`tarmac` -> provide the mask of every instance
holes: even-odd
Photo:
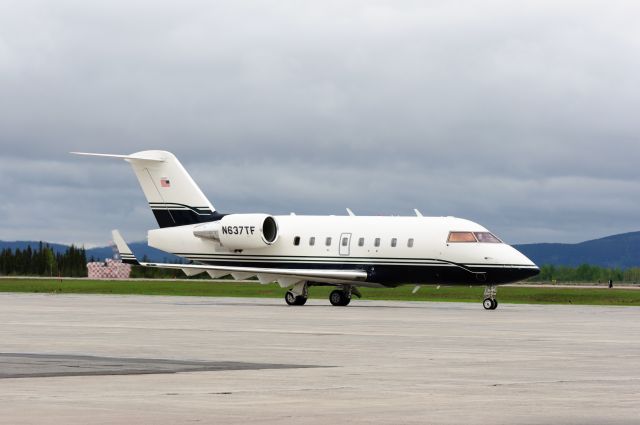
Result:
[[[0,424],[458,424],[636,424],[640,422],[640,307],[563,306],[501,304],[496,311],[485,311],[479,303],[390,302],[355,300],[347,307],[331,307],[327,300],[311,300],[303,307],[286,307],[284,300],[151,296],[62,295],[0,293]]]

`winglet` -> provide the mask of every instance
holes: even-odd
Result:
[[[140,264],[131,250],[123,238],[118,230],[112,230],[112,237],[123,263],[138,265]]]

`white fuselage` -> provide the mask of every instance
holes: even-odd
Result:
[[[538,268],[529,259],[512,247],[503,243],[482,243],[448,242],[449,232],[488,232],[486,228],[471,221],[452,217],[386,217],[364,216],[308,216],[288,215],[275,217],[278,228],[278,237],[272,244],[256,249],[229,249],[217,241],[192,235],[196,225],[177,226],[148,231],[149,245],[201,264],[251,265],[275,267],[360,269],[369,272],[368,283],[390,286],[406,283],[451,283],[470,284],[505,283],[523,279],[538,273]]]

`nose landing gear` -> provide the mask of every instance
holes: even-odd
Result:
[[[484,294],[483,307],[487,310],[494,310],[498,307],[498,302],[496,298],[497,290],[495,285],[488,285],[485,287]]]

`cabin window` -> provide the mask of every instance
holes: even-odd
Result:
[[[414,240],[413,238],[409,238],[407,242],[407,247],[412,248],[414,244]]]
[[[325,245],[327,246],[331,246],[332,240],[332,238],[331,237],[327,237],[325,241]]]
[[[346,237],[344,237],[345,238],[342,238],[341,244],[344,248],[345,247],[348,245],[348,240],[350,240]]]
[[[449,234],[447,242],[452,243],[459,243],[457,242],[470,243],[477,242],[473,232],[452,231]]]
[[[316,245],[315,244],[315,237],[310,237],[309,241],[309,245],[312,246]]]
[[[295,246],[299,246],[300,242],[300,238],[299,236],[295,236],[294,239],[294,244]]]
[[[358,242],[358,246],[362,247],[363,245],[364,247],[364,238],[360,237],[362,238],[359,238]]]
[[[502,243],[502,241],[496,237],[496,236],[489,232],[474,232],[475,237],[477,238],[478,242],[485,243]]]
[[[391,247],[396,247],[397,245],[397,238],[392,238],[391,241]]]
[[[377,247],[381,246],[380,245],[380,238],[375,238],[374,242],[374,246]]]

